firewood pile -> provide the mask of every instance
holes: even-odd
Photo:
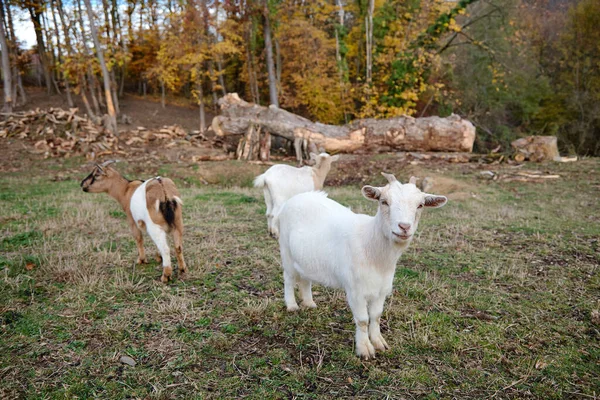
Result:
[[[33,153],[43,154],[45,158],[52,157],[69,157],[73,155],[84,155],[89,159],[94,159],[108,155],[127,155],[134,151],[139,151],[141,147],[156,145],[162,148],[168,148],[180,145],[184,146],[213,147],[211,143],[201,135],[192,137],[181,127],[177,125],[163,127],[159,129],[149,129],[140,126],[133,129],[120,132],[118,137],[102,126],[93,123],[90,119],[77,115],[77,108],[66,110],[58,108],[52,108],[45,110],[38,109],[7,114],[2,114],[4,120],[0,122],[0,138],[19,138],[30,142],[34,148]]]

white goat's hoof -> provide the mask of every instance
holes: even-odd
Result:
[[[375,349],[371,343],[371,342],[367,340],[367,341],[359,343],[357,343],[356,348],[356,352],[357,356],[365,360],[374,359],[375,357]]]
[[[389,346],[385,340],[382,336],[382,335],[377,336],[379,337],[370,338],[371,342],[376,350],[380,351],[384,351],[390,348],[389,347]]]
[[[309,308],[317,308],[317,306],[315,302],[314,301],[310,301],[310,302],[303,301],[301,304],[302,307]]]
[[[287,311],[290,312],[294,312],[299,310],[299,306],[296,304],[292,304],[294,305],[288,305],[287,307]]]

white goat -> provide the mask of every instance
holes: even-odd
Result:
[[[298,168],[283,164],[274,165],[261,175],[257,176],[254,181],[254,187],[263,188],[267,211],[268,231],[274,238],[278,238],[278,229],[277,222],[275,218],[284,202],[297,194],[322,189],[324,181],[331,167],[331,163],[339,159],[339,155],[331,156],[325,152],[318,155],[311,153],[310,158],[315,161],[315,165]]]
[[[402,185],[392,174],[383,174],[390,183],[383,187],[364,186],[361,193],[368,199],[380,202],[375,216],[354,213],[349,209],[330,199],[322,192],[312,192],[296,195],[285,203],[278,217],[280,234],[279,240],[284,276],[284,296],[288,311],[298,310],[293,287],[298,283],[303,306],[312,308],[317,307],[312,297],[311,284],[315,282],[326,286],[344,289],[356,324],[356,354],[366,359],[375,357],[375,349],[384,350],[389,347],[380,332],[380,319],[386,297],[391,293],[396,264],[403,251],[408,247],[417,228],[423,207],[440,207],[446,204],[447,197],[423,193],[415,186],[416,178],[412,177],[409,183]]]
[[[116,161],[107,161],[100,165],[96,164],[92,172],[80,183],[83,191],[93,193],[107,193],[118,201],[127,215],[127,219],[138,249],[138,255],[137,264],[146,263],[142,233],[145,229],[159,250],[159,259],[163,265],[163,273],[160,280],[166,283],[171,279],[172,271],[170,253],[166,233],[172,232],[180,273],[185,273],[187,269],[183,254],[183,233],[182,202],[173,181],[167,178],[156,177],[146,181],[137,180],[129,181],[109,165]]]

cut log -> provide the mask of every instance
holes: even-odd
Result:
[[[557,144],[557,138],[554,136],[530,136],[524,138],[518,139],[512,142],[511,145],[515,151],[514,159],[519,162],[526,160],[537,162],[560,160]]]
[[[261,127],[264,132],[293,141],[299,161],[303,158],[301,153],[312,151],[316,149],[327,151],[331,153],[344,152],[352,152],[364,147],[388,146],[393,149],[412,151],[438,151],[471,152],[475,137],[475,127],[468,121],[456,115],[445,118],[436,117],[416,118],[405,116],[382,120],[374,119],[362,119],[343,126],[328,125],[312,121],[274,106],[265,107],[244,101],[235,93],[230,93],[219,100],[221,115],[213,118],[212,127],[217,136],[247,135],[250,125]]]

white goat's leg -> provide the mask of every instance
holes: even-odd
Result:
[[[278,239],[279,237],[279,215],[278,215],[281,210],[281,206],[274,204],[272,214],[270,230],[270,233],[273,238]]]
[[[287,308],[287,311],[293,312],[298,310],[299,308],[295,298],[295,293],[294,293],[296,281],[296,277],[295,273],[287,270],[286,270],[284,266],[284,297]]]
[[[347,300],[352,311],[356,326],[356,335],[355,339],[356,351],[357,356],[368,360],[375,357],[375,349],[369,339],[368,331],[369,317],[366,299],[362,296],[347,292]]]
[[[265,184],[263,191],[266,205],[266,213],[268,225],[268,231],[272,236],[272,231],[273,209],[273,200],[269,189],[267,185]]]
[[[164,284],[170,280],[172,273],[171,261],[170,256],[170,250],[168,245],[166,232],[158,225],[152,223],[147,225],[147,231],[149,235],[157,247],[160,253],[162,258],[163,272],[161,278],[161,280]]]
[[[284,275],[284,298],[286,306],[288,311],[297,311],[299,308],[295,298],[295,293],[294,293],[296,281],[298,276],[296,271],[294,268],[294,262],[291,256],[288,251],[286,246],[280,244],[280,249],[282,266]]]
[[[385,300],[385,296],[381,296],[381,297],[371,302],[368,307],[369,319],[369,334],[370,340],[376,350],[383,351],[389,348],[387,343],[382,336],[380,330],[380,318],[382,313]]]
[[[313,299],[312,294],[312,283],[310,280],[299,278],[298,283],[300,294],[301,300],[302,298],[301,306],[309,308],[316,308],[317,306]]]

